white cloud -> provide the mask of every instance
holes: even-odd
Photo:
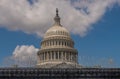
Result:
[[[120,0],[75,0],[75,1],[71,3],[71,0],[39,0],[32,5],[31,6],[27,0],[1,0],[0,3],[0,27],[4,27],[10,30],[20,30],[26,33],[33,34],[33,33],[39,35],[37,36],[42,36],[45,32],[46,30],[52,26],[53,22],[53,18],[55,15],[55,9],[56,7],[59,8],[60,12],[60,14],[62,21],[62,25],[66,27],[71,33],[78,34],[82,36],[86,34],[87,31],[91,28],[91,24],[93,24],[100,20],[103,15],[106,11],[106,9],[112,6],[116,3],[120,3]],[[79,10],[77,9],[75,8],[79,8]]]
[[[7,63],[9,65],[7,66],[15,65],[13,64],[20,66],[18,67],[22,67],[25,66],[23,67],[27,66],[25,67],[35,66],[37,62],[37,51],[39,50],[32,45],[29,46],[27,45],[18,46],[20,45],[16,46],[15,50],[13,51],[13,55],[6,58],[5,62],[4,60],[6,66]]]

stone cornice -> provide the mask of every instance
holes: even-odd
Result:
[[[58,47],[60,48],[56,47],[50,48],[52,47],[48,48],[40,49],[39,52],[52,51],[64,51],[75,52],[73,53],[77,52],[77,50],[73,48],[66,48],[60,47],[62,48]]]

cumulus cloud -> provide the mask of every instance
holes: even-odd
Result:
[[[0,5],[0,27],[8,28],[6,29],[17,31],[15,30],[20,30],[26,33],[31,34],[36,34],[39,36],[43,36],[43,35],[47,29],[51,27],[54,21],[52,20],[55,15],[55,8],[59,8],[60,12],[60,15],[62,19],[62,25],[66,27],[71,33],[78,34],[82,36],[86,35],[86,33],[90,28],[91,30],[91,25],[95,23],[99,20],[100,20],[103,15],[106,11],[106,9],[112,6],[117,3],[120,3],[120,0],[30,0],[33,1],[31,5],[28,0],[1,0]]]
[[[4,65],[8,64],[8,66],[14,65],[18,65],[20,67],[26,67],[24,66],[28,67],[35,66],[37,62],[37,51],[39,50],[32,45],[29,46],[27,45],[18,46],[20,45],[16,46],[15,50],[13,51],[13,55],[6,58],[4,62],[7,63]]]

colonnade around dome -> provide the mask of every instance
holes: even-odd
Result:
[[[68,36],[69,37],[70,36],[69,33],[62,31],[52,31],[54,32],[50,32],[45,35],[47,38],[47,36],[58,35]],[[55,26],[54,25],[54,27],[55,27]]]
[[[52,61],[50,62],[56,61],[60,62],[58,61],[65,62],[72,62],[76,63],[77,61],[77,53],[70,52],[68,51],[69,52],[63,51],[56,51],[50,50],[52,51],[47,51],[39,53],[38,57],[39,55],[38,59],[39,58],[40,61],[38,62],[42,62],[40,63],[50,61],[48,62]]]
[[[74,42],[73,41],[69,39],[59,38],[51,38],[53,39],[49,38],[51,39],[46,39],[41,42],[41,48],[54,47],[58,46],[61,47],[68,47],[73,48],[74,44]]]

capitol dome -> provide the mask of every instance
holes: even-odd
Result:
[[[74,42],[70,36],[70,34],[60,23],[60,18],[58,14],[58,9],[56,9],[56,15],[54,19],[55,22],[53,26],[47,30],[41,43],[41,48],[39,50],[37,54],[38,56],[38,61],[37,66],[43,68],[59,67],[65,67],[69,68],[70,67],[74,67],[79,66],[78,63],[78,53],[76,49],[74,47]]]

